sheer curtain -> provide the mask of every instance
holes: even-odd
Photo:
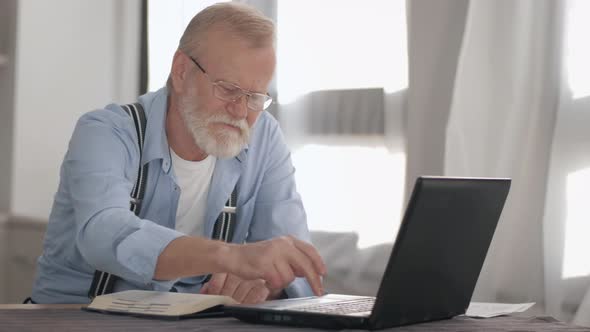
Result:
[[[402,118],[407,84],[407,71],[405,1],[374,0],[369,7],[364,1],[314,1],[280,2],[269,0],[241,1],[255,6],[277,21],[277,73],[273,88],[279,98],[272,111],[279,120],[292,151],[298,186],[306,208],[310,228],[327,236],[326,232],[349,233],[358,245],[363,248],[394,240],[402,204],[405,155],[403,148]],[[387,211],[381,211],[375,206],[388,206]]]
[[[293,151],[293,161],[298,170],[297,179],[308,215],[310,229],[335,232],[353,232],[357,234],[359,246],[363,248],[393,240],[397,229],[403,192],[404,156],[400,123],[405,90],[407,86],[407,64],[404,1],[374,1],[369,5],[363,1],[329,1],[278,2],[278,69],[277,74],[278,116]],[[389,206],[388,210],[378,210],[376,206]]]
[[[292,152],[298,188],[306,208],[313,241],[328,264],[329,274],[325,281],[328,291],[358,294],[375,294],[399,223],[403,200],[405,165],[403,111],[405,107],[407,82],[407,61],[405,0],[383,0],[370,2],[351,0],[305,1],[241,0],[257,7],[277,22],[277,74],[271,90],[279,97],[272,111],[280,123]]]
[[[475,296],[503,301],[535,301],[543,304],[543,211],[547,174],[560,85],[559,74],[561,32],[560,3],[552,1],[472,1],[469,8],[461,53],[454,88],[453,102],[447,132],[445,163],[445,173],[450,175],[511,177],[513,181],[510,194],[497,230]]]
[[[431,64],[432,58],[416,56],[411,60],[408,111],[408,174],[419,174],[426,170],[448,175],[512,177],[513,185],[477,286],[473,300],[508,302],[536,301],[536,310],[576,324],[589,324],[590,295],[586,295],[590,270],[587,258],[589,231],[587,224],[589,214],[579,207],[584,205],[583,197],[587,197],[590,178],[587,171],[590,161],[587,150],[581,145],[590,142],[587,125],[589,118],[588,99],[574,100],[568,90],[563,63],[563,47],[569,2],[543,0],[501,1],[438,1],[436,11],[432,11],[433,2],[424,0],[413,0],[409,2],[409,46],[423,43],[420,51],[457,59],[444,71]],[[428,36],[419,29],[437,32],[443,39],[443,43],[424,43]],[[412,77],[429,77],[435,87],[413,84]],[[432,19],[434,12],[439,17],[449,17],[446,25]],[[422,104],[434,105],[437,98],[451,103],[441,102],[429,109]],[[436,129],[411,132],[424,126]],[[426,99],[412,102],[414,95]],[[417,124],[416,121],[435,121],[428,124]],[[427,148],[442,149],[433,154]],[[421,26],[412,31],[415,22]]]
[[[580,325],[590,326],[590,261],[587,256],[590,251],[590,212],[588,208],[588,197],[590,197],[590,155],[588,148],[590,144],[590,132],[587,127],[590,122],[590,65],[589,61],[590,50],[587,46],[587,33],[590,28],[590,2],[581,0],[571,0],[567,2],[565,33],[565,48],[561,79],[562,83],[559,108],[557,116],[548,180],[544,222],[545,276],[547,310]]]

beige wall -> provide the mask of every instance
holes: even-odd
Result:
[[[12,163],[12,155],[14,108],[15,42],[16,38],[16,0],[4,0],[0,2],[0,157],[0,213],[8,210],[10,206]]]
[[[13,148],[10,206],[10,214],[31,216],[44,219],[48,217],[59,179],[59,168],[76,121],[81,114],[113,102],[133,102],[137,99],[139,59],[139,1],[96,0],[19,0],[18,4],[15,72]],[[0,157],[5,152],[0,150]]]
[[[36,260],[40,252],[47,219],[59,178],[59,167],[75,122],[80,114],[113,102],[133,102],[137,98],[139,70],[138,66],[140,15],[140,1],[95,0],[0,0],[0,303],[16,303],[29,296]],[[38,219],[4,217],[3,214],[25,216]]]
[[[7,238],[5,233],[6,221],[6,216],[0,214],[0,303],[5,303],[5,294],[7,286],[6,277],[7,266],[6,262],[7,244]]]

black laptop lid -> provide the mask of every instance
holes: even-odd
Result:
[[[463,314],[468,306],[510,187],[510,179],[421,177],[417,180],[394,246],[392,254],[385,271],[370,320],[372,328],[377,328],[445,318]]]

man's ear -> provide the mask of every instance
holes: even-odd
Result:
[[[174,55],[172,65],[171,72],[170,76],[173,89],[177,91],[183,88],[187,73],[186,56],[179,50],[177,50]]]

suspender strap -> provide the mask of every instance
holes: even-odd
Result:
[[[227,242],[231,242],[233,236],[236,219],[236,211],[237,193],[235,186],[222,211],[215,222],[213,230],[212,239]],[[207,274],[201,283],[204,284],[211,279],[211,274]]]
[[[235,186],[230,196],[215,223],[212,236],[213,239],[229,242],[232,240],[236,221],[236,212],[237,194]],[[121,106],[131,117],[134,122],[137,134],[141,160],[145,136],[146,122],[146,117],[143,107],[138,103],[123,105]],[[109,273],[96,270],[93,279],[88,295],[91,299],[97,296],[105,294],[113,293],[114,285],[118,277]],[[144,196],[147,179],[148,169],[148,164],[140,165],[137,179],[131,194],[130,209],[138,216],[141,209],[141,204]]]
[[[137,179],[131,194],[130,209],[135,215],[139,215],[141,208],[141,204],[144,197],[148,171],[148,164],[141,166],[141,159],[143,154],[143,150],[145,138],[145,133],[147,121],[143,107],[140,103],[133,103],[135,104],[123,105],[122,107],[132,118],[134,122],[138,139],[138,143],[140,154],[140,164]]]
[[[221,240],[221,241],[230,242],[232,239],[236,221],[236,208],[237,196],[236,189],[235,186],[225,206],[220,214],[217,219],[213,230],[212,239]]]
[[[138,144],[140,153],[140,162],[142,154],[145,136],[145,132],[147,121],[143,107],[139,102],[133,104],[121,105],[125,112],[130,116],[134,123],[138,139]],[[113,292],[114,285],[118,277],[112,274],[102,271],[96,270],[93,279],[88,295],[91,299],[99,295],[108,294]],[[137,178],[131,194],[130,205],[130,209],[135,215],[139,215],[141,209],[141,205],[144,195],[148,172],[148,164],[141,166],[141,161],[140,164]]]

